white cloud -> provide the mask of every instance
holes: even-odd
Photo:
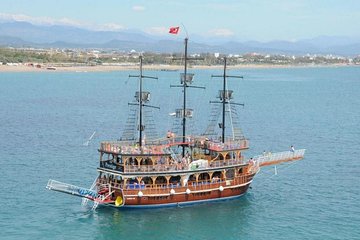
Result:
[[[144,6],[136,5],[131,8],[135,11],[144,11],[145,9],[145,7]]]
[[[125,27],[121,25],[114,23],[105,23],[107,24],[98,25],[96,29],[97,30],[117,31],[125,29]]]
[[[48,18],[49,22],[51,22],[51,25],[63,25],[70,26],[81,27],[86,26],[89,24],[85,23],[71,19],[67,18],[56,19],[52,19]]]
[[[163,27],[153,27],[146,29],[145,32],[152,35],[163,35],[168,34],[169,28]]]
[[[125,29],[125,27],[119,24],[115,23],[95,24],[87,22],[83,22],[72,19],[67,18],[63,18],[59,19],[47,17],[34,17],[22,14],[16,14],[0,13],[0,21],[21,21],[28,22],[35,25],[44,25],[48,26],[55,25],[59,25],[77,27],[92,30],[100,30],[107,31],[105,30],[113,31],[117,31],[123,29]]]
[[[234,32],[230,31],[232,30],[226,29],[213,29],[209,31],[209,34],[213,36],[222,37],[229,37],[234,35]]]
[[[10,21],[22,21],[29,22],[35,24],[47,25],[51,25],[54,24],[54,20],[50,18],[46,17],[32,17],[27,15],[21,14],[14,14],[0,13],[0,18],[1,20]]]

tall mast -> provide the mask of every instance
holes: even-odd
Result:
[[[221,140],[223,144],[225,141],[225,135],[226,125],[225,127],[226,122],[225,115],[226,109],[225,109],[227,104],[231,104],[240,105],[244,106],[244,104],[234,103],[230,103],[230,99],[232,98],[232,90],[227,90],[226,87],[226,82],[228,77],[233,78],[243,78],[243,76],[231,76],[226,74],[227,63],[227,59],[228,58],[224,57],[224,66],[223,75],[212,75],[212,77],[222,77],[223,79],[223,88],[221,92],[220,90],[219,96],[222,106],[222,122],[220,125],[220,126],[222,130]],[[218,102],[210,102],[213,103],[220,103]]]
[[[143,71],[142,66],[143,60],[142,56],[139,57],[140,63],[140,69],[139,86],[139,96],[140,94],[139,101],[139,145],[141,148],[142,144],[142,133],[144,129],[142,122],[143,121],[142,110],[143,101],[142,92],[142,85]]]
[[[188,87],[195,88],[199,88],[204,89],[204,87],[195,86],[191,86],[194,74],[189,74],[187,71],[187,61],[190,60],[204,60],[201,58],[192,58],[194,57],[189,58],[188,55],[188,38],[185,38],[184,63],[184,73],[181,74],[181,85],[171,85],[171,87],[181,87],[183,90],[183,105],[182,109],[177,109],[177,111],[176,115],[182,118],[182,140],[184,144],[186,139],[185,137],[186,135],[186,118],[188,117],[192,117],[192,109],[187,109],[186,102],[186,90]],[[185,147],[186,146],[182,145],[182,155],[184,158],[185,154]],[[179,60],[181,59],[176,59]]]
[[[222,141],[224,144],[225,134],[225,127],[226,129],[225,122],[225,108],[226,100],[225,96],[226,86],[226,73],[227,59],[225,56],[224,60],[224,64],[223,79],[223,92],[224,96],[222,98]]]
[[[183,120],[182,118],[183,132],[182,134],[183,138],[183,143],[185,142],[186,128],[186,91],[187,83],[186,85],[187,75],[187,50],[188,38],[185,38],[185,53],[184,68],[184,72],[183,89]],[[183,158],[185,155],[185,147],[183,144],[182,153]]]
[[[139,144],[140,148],[142,146],[143,138],[143,131],[145,130],[145,126],[143,124],[143,107],[145,106],[149,107],[158,108],[158,107],[151,106],[149,105],[145,105],[144,102],[148,102],[149,100],[150,93],[148,92],[143,92],[142,82],[143,78],[159,79],[156,77],[147,76],[143,75],[143,59],[141,55],[139,57],[140,66],[140,70],[139,68],[140,74],[138,75],[129,75],[129,77],[134,77],[139,78],[139,92],[137,92],[136,97],[138,102],[139,112],[139,123],[138,127],[139,133]]]

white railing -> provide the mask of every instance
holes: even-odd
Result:
[[[206,147],[211,150],[218,151],[230,150],[237,149],[242,149],[249,148],[249,141],[245,139],[241,140],[230,140],[225,142],[225,143],[209,141]]]
[[[277,162],[288,161],[295,160],[303,158],[305,153],[306,149],[298,149],[300,150],[288,151],[273,153],[268,153],[261,155],[260,155],[253,157],[253,160],[257,162],[260,166]]]
[[[187,144],[193,146],[212,150],[217,151],[223,151],[237,149],[245,149],[249,147],[249,143],[247,139],[235,140],[228,140],[224,143],[217,141],[210,140],[205,137],[201,136],[186,136],[185,138],[182,136],[175,136],[177,137],[163,138],[155,140],[147,141],[145,146],[139,147],[135,142],[129,141],[105,141],[100,144],[100,150],[119,154],[167,154],[166,149],[171,146],[178,145]]]
[[[179,163],[175,163],[173,164],[168,164],[146,165],[135,166],[131,165],[125,165],[124,170],[124,172],[130,173],[131,172],[157,172],[178,171],[183,171],[196,170],[197,168],[193,169],[189,168],[189,164]],[[204,169],[209,169],[222,167],[227,166],[232,166],[236,165],[243,164],[245,163],[243,157],[242,157],[238,159],[220,160],[214,161],[209,163],[209,165],[205,168],[201,168]]]
[[[98,198],[99,196],[99,194],[95,191],[90,189],[84,188],[69,184],[60,182],[55,180],[51,180],[51,178],[48,182],[46,187],[47,189],[61,192],[77,196],[82,197],[87,197]]]
[[[216,168],[224,166],[230,166],[234,165],[243,164],[244,162],[244,157],[240,157],[239,159],[220,160],[214,161],[210,163],[210,167],[208,168]]]

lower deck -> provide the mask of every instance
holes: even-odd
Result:
[[[102,192],[103,196],[108,196],[108,199],[113,200],[111,204],[117,207],[125,206],[126,207],[133,206],[131,207],[144,206],[153,207],[160,206],[186,204],[190,204],[205,201],[219,200],[225,198],[230,198],[242,195],[247,191],[255,174],[251,174],[235,177],[233,180],[205,182],[190,182],[184,186],[174,185],[138,185],[134,188],[120,188],[110,185],[98,184],[98,192]],[[120,205],[117,201],[121,201]]]

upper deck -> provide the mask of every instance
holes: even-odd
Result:
[[[174,163],[170,164],[166,163],[162,164],[146,165],[128,165],[130,164],[119,165],[111,163],[109,164],[104,164],[103,167],[98,168],[98,171],[103,172],[111,172],[115,174],[128,175],[165,175],[181,174],[194,172],[209,171],[217,171],[228,168],[239,166],[244,166],[248,164],[244,157],[240,157],[242,158],[234,159],[220,160],[209,163],[206,160],[199,160],[189,163]],[[203,163],[199,162],[203,161]]]
[[[165,138],[149,141],[142,145],[144,146],[139,147],[137,143],[133,141],[105,141],[100,144],[99,152],[109,153],[126,156],[150,156],[171,155],[171,152],[169,151],[170,147],[175,146],[180,146],[185,145],[193,148],[197,148],[205,150],[209,150],[215,152],[221,152],[245,150],[249,148],[249,142],[247,139],[233,140],[228,140],[224,143],[201,136],[187,136],[184,138],[181,136],[177,137]]]

